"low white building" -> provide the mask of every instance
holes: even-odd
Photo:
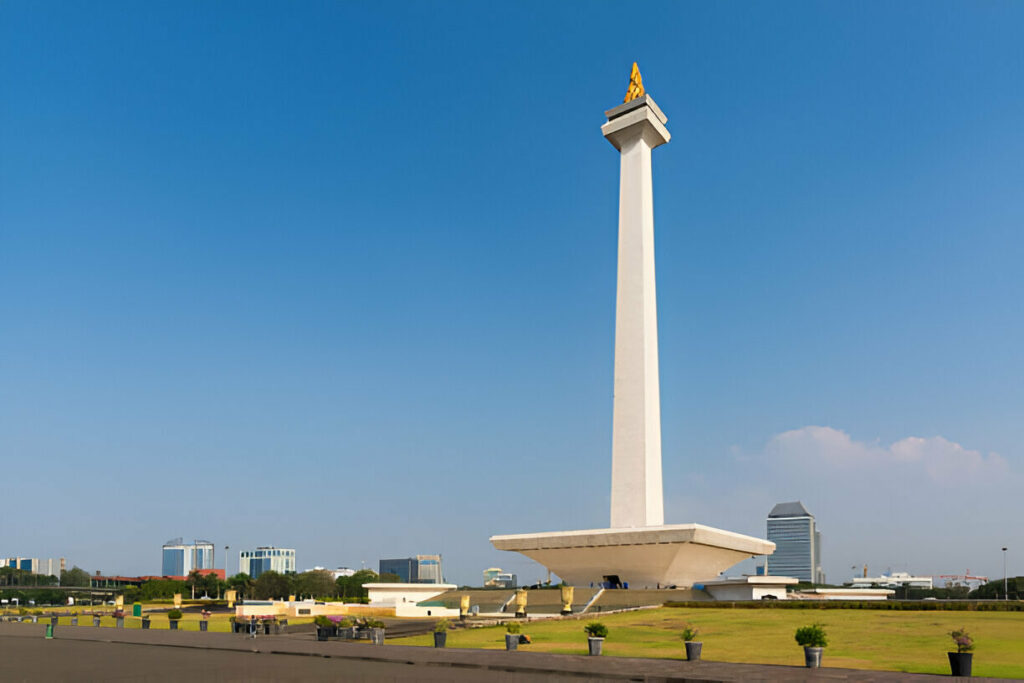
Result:
[[[817,588],[804,590],[793,593],[792,597],[803,599],[832,600],[886,600],[896,592],[891,589],[869,588]]]
[[[796,584],[799,580],[794,577],[768,576],[742,576],[740,577],[721,577],[698,584],[717,601],[740,601],[770,599],[787,599],[787,586]]]
[[[326,571],[330,573],[335,580],[341,577],[349,577],[354,575],[355,570],[345,567],[341,567],[331,570],[321,566],[314,566],[313,568],[305,571]]]
[[[363,588],[367,589],[370,607],[394,607],[396,617],[458,617],[460,613],[458,609],[447,608],[442,605],[419,605],[448,591],[458,589],[455,584],[393,583],[363,583]]]
[[[906,586],[930,589],[933,588],[933,577],[929,576],[913,576],[906,572],[894,572],[888,575],[884,574],[878,577],[854,577],[849,584],[853,587],[873,587],[894,588]]]

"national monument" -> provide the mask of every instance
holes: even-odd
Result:
[[[490,540],[497,549],[519,552],[542,564],[572,586],[593,583],[627,584],[637,588],[665,586],[689,587],[702,580],[712,580],[729,567],[752,556],[772,554],[775,543],[698,524],[664,524],[662,485],[660,403],[654,258],[653,196],[651,166],[651,150],[670,141],[666,118],[651,96],[645,93],[640,73],[635,62],[624,103],[605,112],[608,121],[601,128],[603,135],[620,153],[620,178],[614,388],[611,506],[610,528],[492,536]]]

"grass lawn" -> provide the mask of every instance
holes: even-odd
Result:
[[[678,635],[686,622],[700,629],[698,640],[704,642],[702,658],[715,661],[757,663],[803,666],[803,651],[794,641],[794,631],[800,626],[815,622],[823,624],[830,640],[823,657],[823,666],[940,674],[950,674],[946,655],[953,643],[947,632],[964,626],[976,641],[973,674],[977,676],[1024,678],[1024,612],[925,612],[833,609],[817,610],[681,608],[662,608],[593,617],[610,628],[603,650],[609,656],[683,658],[683,645]],[[586,654],[585,620],[555,620],[524,623],[522,632],[530,635],[534,644],[519,646],[523,651]],[[448,637],[448,647],[504,649],[504,627],[452,630]],[[394,644],[432,646],[432,635],[389,639]]]

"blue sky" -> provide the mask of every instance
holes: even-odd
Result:
[[[299,566],[375,566],[380,557],[442,552],[449,580],[476,583],[492,564],[537,579],[537,565],[490,548],[490,534],[605,526],[608,518],[618,168],[615,150],[599,135],[604,111],[621,101],[635,59],[674,136],[654,157],[666,517],[760,535],[772,503],[800,498],[819,519],[829,580],[845,578],[853,565],[926,573],[1001,572],[1001,546],[1009,545],[1010,574],[1024,572],[1019,490],[1024,462],[1023,274],[1024,76],[1020,3],[392,3],[7,3],[0,7],[0,438],[5,508],[0,554],[66,558],[92,572],[158,572],[160,543],[177,536],[207,538],[236,549],[267,544],[296,548]]]

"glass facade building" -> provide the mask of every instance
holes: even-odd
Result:
[[[190,544],[185,544],[182,538],[177,538],[169,541],[163,545],[161,570],[162,576],[186,576],[194,569],[205,570],[214,568],[214,545],[208,541],[196,540]]]
[[[417,555],[416,557],[393,559],[383,559],[379,561],[379,574],[391,573],[397,575],[401,583],[443,583],[443,575],[440,555]]]
[[[806,582],[819,584],[825,581],[821,566],[821,536],[816,527],[815,519],[800,502],[778,503],[767,516],[767,538],[776,544],[776,551],[766,558],[766,566],[765,573],[775,576],[790,576]]]
[[[249,551],[240,551],[239,556],[239,572],[244,573],[255,579],[267,571],[273,571],[281,574],[296,573],[295,550],[265,546]]]

